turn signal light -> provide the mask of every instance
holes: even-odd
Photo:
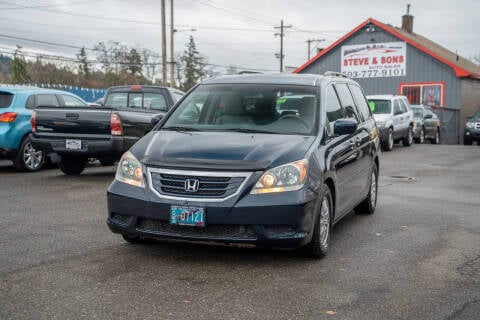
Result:
[[[111,135],[115,136],[119,136],[123,135],[123,128],[121,120],[119,115],[115,113],[112,113],[111,116],[110,123]]]
[[[13,122],[16,118],[18,115],[18,113],[14,112],[6,112],[1,114],[0,115],[0,122],[9,123]]]

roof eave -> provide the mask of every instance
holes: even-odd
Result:
[[[368,24],[371,23],[400,39],[406,42],[417,49],[427,54],[437,60],[449,66],[454,70],[457,77],[461,78],[465,78],[469,77],[474,78],[479,78],[479,75],[474,74],[450,61],[431,51],[423,46],[412,40],[406,37],[392,28],[386,25],[379,21],[372,18],[368,18],[367,20],[363,22],[351,31],[342,37],[325,49],[320,52],[314,57],[301,66],[292,72],[295,73],[301,72],[321,57],[336,47],[344,41],[360,30]]]

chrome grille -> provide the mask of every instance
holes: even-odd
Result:
[[[250,226],[240,225],[208,225],[205,227],[197,227],[185,226],[170,224],[169,222],[152,219],[143,218],[138,221],[136,229],[142,232],[153,233],[162,235],[191,237],[208,239],[241,240],[254,240],[257,238],[255,233]]]
[[[214,199],[223,200],[236,194],[240,189],[243,183],[245,183],[250,174],[245,172],[236,173],[228,172],[214,172],[192,171],[168,170],[149,168],[150,187],[159,194],[163,196],[169,196],[175,198],[186,198],[208,200],[214,201]],[[186,187],[188,179],[198,181],[198,190],[190,190]]]
[[[478,123],[475,123],[475,127],[476,129],[480,129],[480,122],[476,122]]]

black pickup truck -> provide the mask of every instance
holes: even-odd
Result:
[[[59,167],[67,175],[78,175],[84,170],[89,158],[96,158],[104,165],[111,165],[138,140],[153,128],[154,124],[185,94],[177,89],[155,86],[145,86],[135,85],[112,87],[107,90],[103,104],[99,107],[50,107],[46,106],[38,107],[34,110],[31,120],[32,126],[31,142],[35,148],[43,150],[48,154],[56,154],[60,156]]]

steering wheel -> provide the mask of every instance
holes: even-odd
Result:
[[[295,115],[289,114],[287,114],[282,116],[277,120],[279,121],[285,119],[292,119],[296,120],[302,124],[305,128],[306,129],[310,129],[310,125],[302,118]]]

